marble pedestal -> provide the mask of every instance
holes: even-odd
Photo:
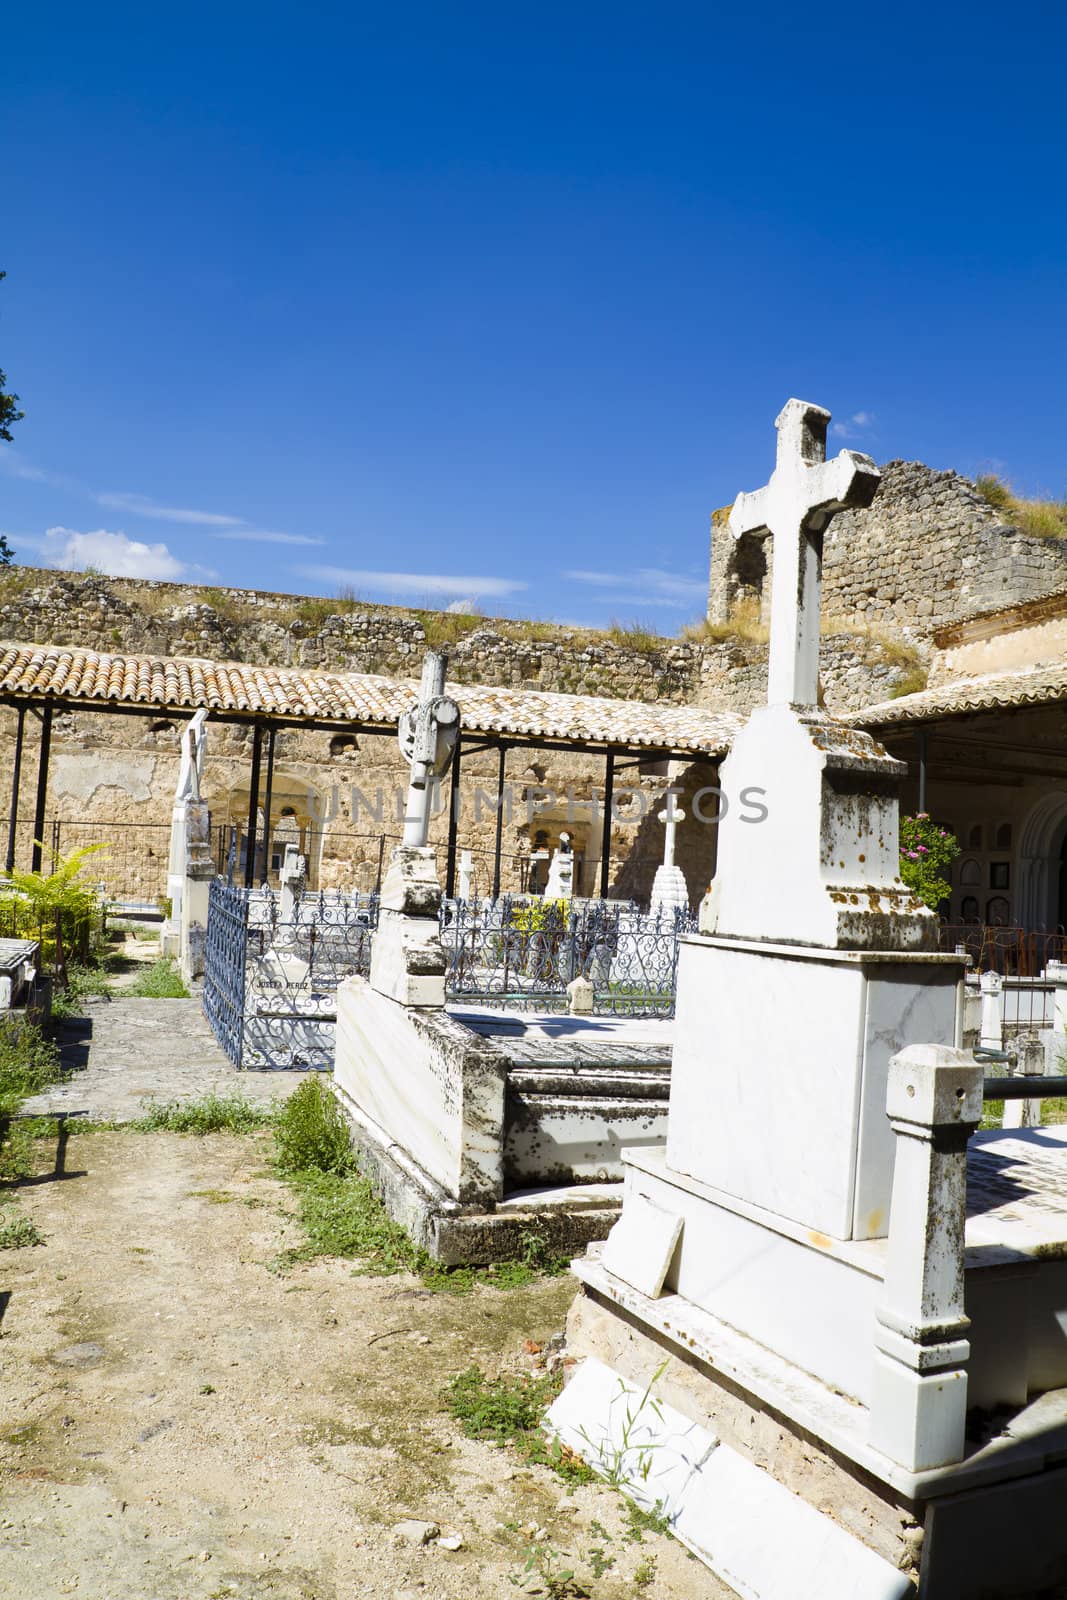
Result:
[[[675,910],[689,911],[689,894],[687,882],[681,869],[675,865],[661,864],[656,871],[650,901],[650,915],[654,917],[659,913],[672,914]]]
[[[879,1309],[887,1299],[888,1240],[835,1241],[672,1171],[661,1152],[628,1152],[623,1219],[633,1231],[574,1264],[583,1289],[568,1324],[568,1350],[578,1360],[577,1377],[549,1414],[552,1430],[593,1465],[618,1466],[620,1396],[640,1420],[628,1430],[620,1475],[637,1498],[662,1499],[675,1532],[743,1595],[766,1600],[873,1600],[917,1595],[925,1600],[1046,1600],[1067,1586],[1067,1538],[1059,1511],[1067,1482],[1067,1127],[980,1132],[967,1154],[968,1203],[963,1245],[968,1433],[961,1460],[917,1471],[894,1461],[872,1442]],[[657,1251],[662,1275],[648,1271]]]
[[[875,1238],[885,1233],[892,1178],[893,1138],[885,1113],[889,1057],[910,1043],[954,1039],[957,988],[965,966],[961,957],[923,952],[882,953],[690,935],[681,940],[667,1161],[678,1173],[712,1177],[715,1188],[838,1240]]]

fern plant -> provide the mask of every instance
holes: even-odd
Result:
[[[97,889],[79,878],[89,857],[108,848],[106,844],[98,843],[75,849],[55,860],[53,871],[12,872],[0,887],[0,926],[10,927],[15,935],[40,939],[45,960],[53,963],[60,976],[64,977],[67,959],[73,957],[83,962],[88,959],[93,931],[99,920],[100,903]]]

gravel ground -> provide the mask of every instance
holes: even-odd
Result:
[[[730,1592],[673,1541],[656,1534],[630,1539],[620,1497],[599,1484],[570,1491],[548,1468],[524,1468],[509,1449],[466,1440],[440,1403],[447,1376],[476,1362],[491,1372],[532,1363],[523,1343],[541,1343],[561,1328],[575,1286],[564,1277],[508,1293],[480,1287],[466,1298],[429,1292],[415,1278],[357,1278],[346,1261],[304,1262],[282,1277],[267,1269],[281,1247],[299,1241],[289,1191],[265,1171],[269,1139],[107,1132],[72,1138],[63,1180],[44,1175],[20,1189],[20,1204],[39,1226],[47,1243],[0,1255],[0,1597],[39,1600],[76,1593],[85,1600],[242,1600],[493,1599],[537,1591],[520,1585],[532,1546],[546,1552],[533,1565],[577,1568],[581,1590],[541,1587],[542,1594],[589,1593],[596,1600],[725,1600]],[[410,1543],[393,1527],[404,1518],[423,1519],[463,1538],[459,1550]]]

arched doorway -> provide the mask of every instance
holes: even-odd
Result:
[[[257,868],[254,878],[257,884],[264,878],[276,885],[286,844],[295,844],[306,859],[308,887],[318,887],[323,841],[323,803],[318,791],[303,779],[276,769],[273,774],[269,839],[264,811],[265,783],[261,780],[257,829]],[[236,836],[236,874],[243,882],[248,821],[248,788],[237,785],[221,801],[215,802],[217,820],[223,824],[228,838],[231,826]]]
[[[1054,791],[1040,797],[1020,828],[1018,863],[1018,888],[1016,902],[1016,920],[1025,928],[1036,931],[1052,931],[1067,924],[1067,793]]]

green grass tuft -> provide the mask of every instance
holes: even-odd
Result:
[[[163,999],[178,998],[189,998],[189,992],[172,958],[162,957],[144,970],[124,992],[126,996]]]
[[[45,1038],[40,1028],[11,1013],[0,1016],[0,1120],[9,1117],[23,1099],[41,1092],[60,1078],[59,1048],[53,1042]]]
[[[275,1124],[276,1160],[279,1171],[288,1176],[311,1172],[341,1175],[352,1171],[354,1165],[347,1124],[328,1083],[318,1074],[311,1074],[292,1094],[280,1112]]]
[[[325,1256],[356,1259],[362,1275],[385,1276],[404,1271],[418,1273],[430,1260],[399,1225],[390,1218],[366,1177],[311,1170],[289,1176],[298,1204],[298,1218],[305,1235],[305,1245],[285,1251],[274,1264],[282,1272],[295,1262]]]
[[[34,1223],[22,1213],[18,1213],[0,1223],[0,1249],[17,1249],[44,1244],[44,1237]]]
[[[56,987],[53,993],[51,1013],[54,1020],[62,1021],[83,1015],[85,1001],[91,997],[105,996],[110,993],[107,970],[101,963],[85,964],[69,963],[67,969],[67,986],[63,988]]]
[[[596,1475],[582,1458],[557,1441],[547,1440],[540,1426],[549,1406],[562,1389],[562,1374],[502,1374],[491,1380],[475,1365],[453,1376],[441,1394],[446,1409],[455,1418],[468,1438],[492,1441],[515,1448],[525,1462],[549,1466],[570,1483],[591,1483]]]
[[[245,1134],[273,1125],[278,1113],[274,1106],[253,1103],[240,1095],[224,1096],[210,1094],[199,1100],[186,1102],[176,1101],[145,1103],[145,1115],[128,1124],[130,1130],[143,1133],[162,1132],[203,1135],[220,1132]]]

